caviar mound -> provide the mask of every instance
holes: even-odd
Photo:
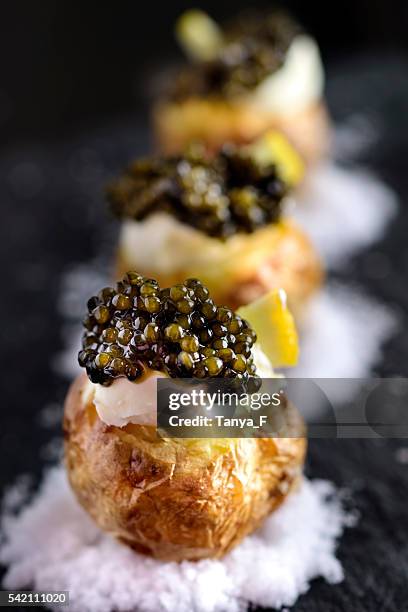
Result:
[[[163,372],[171,377],[192,377],[196,378],[221,377],[247,381],[256,376],[256,369],[251,352],[257,335],[245,320],[228,308],[216,305],[211,298],[208,289],[197,279],[188,279],[183,283],[162,290],[156,280],[146,278],[134,272],[128,272],[115,288],[106,287],[88,301],[88,313],[83,322],[85,329],[78,358],[80,366],[85,368],[91,381],[108,386],[115,378],[126,377],[132,381],[141,377],[147,368]]]
[[[288,50],[295,37],[302,32],[301,27],[283,11],[254,11],[240,15],[225,25],[222,31],[223,42],[213,59],[199,62],[199,70],[196,65],[185,68],[174,81],[168,95],[174,101],[181,101],[193,95],[202,96],[216,95],[227,99],[243,95],[254,89],[266,78],[281,68],[285,61]]]
[[[258,159],[250,147],[239,147],[228,143],[217,155],[210,157],[200,145],[190,146],[183,155],[166,158],[154,158],[137,160],[114,182],[107,189],[107,196],[114,214],[121,218],[129,218],[139,221],[154,213],[163,211],[172,214],[181,221],[211,236],[225,239],[236,233],[251,233],[264,226],[278,221],[281,215],[283,201],[288,191],[288,186],[274,162]]]

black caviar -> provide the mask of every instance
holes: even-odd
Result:
[[[122,176],[107,188],[107,194],[113,212],[118,216],[141,220],[155,212],[164,211],[173,215],[183,222],[209,235],[223,239],[238,232],[249,233],[267,224],[278,221],[282,210],[283,199],[287,192],[287,186],[280,176],[274,164],[258,161],[251,148],[227,144],[217,155],[210,157],[199,144],[189,146],[184,155],[165,158],[150,158],[134,161]]]
[[[225,25],[223,29],[224,44],[213,61],[203,61],[196,65],[188,67],[177,75],[170,88],[169,94],[172,99],[181,100],[194,95],[218,95],[222,97],[230,98],[244,94],[258,86],[264,79],[281,68],[285,60],[288,50],[296,35],[301,32],[300,26],[283,11],[265,11],[244,13]]]
[[[161,371],[172,377],[183,377],[196,378],[221,377],[249,381],[256,376],[256,368],[250,352],[257,336],[248,323],[228,308],[215,305],[210,296],[208,290],[199,280],[191,279],[170,288],[161,289],[155,280],[146,278],[134,272],[128,272],[115,288],[106,287],[88,301],[88,313],[83,322],[85,330],[78,359],[81,367],[85,367],[91,382],[109,385],[115,378],[126,377],[132,381],[138,379],[147,368]]]

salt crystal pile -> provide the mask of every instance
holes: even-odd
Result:
[[[391,219],[395,216],[397,209],[397,198],[394,192],[367,171],[345,169],[335,164],[328,162],[320,165],[311,172],[297,200],[297,205],[293,212],[294,218],[300,223],[312,240],[327,266],[334,269],[339,268],[353,255],[382,238]]]
[[[291,606],[301,594],[307,591],[313,578],[322,577],[332,584],[343,579],[342,568],[335,555],[336,544],[345,526],[350,524],[350,516],[344,511],[333,486],[329,482],[304,480],[299,490],[291,495],[285,504],[267,519],[260,530],[247,538],[222,560],[203,560],[198,562],[164,563],[138,554],[100,531],[80,507],[69,487],[63,467],[57,467],[48,472],[37,495],[15,517],[8,504],[2,523],[2,540],[0,548],[0,561],[8,566],[3,588],[18,589],[29,587],[38,590],[68,590],[70,594],[70,610],[81,612],[103,612],[137,610],[141,612],[175,611],[182,612],[238,612],[246,609],[250,603],[267,607]]]

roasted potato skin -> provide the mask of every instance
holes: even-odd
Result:
[[[105,425],[99,418],[91,398],[86,392],[89,380],[82,374],[72,385],[66,400],[64,422],[66,467],[71,485],[79,501],[99,526],[136,550],[159,559],[179,561],[221,557],[245,536],[253,531],[271,511],[278,507],[300,479],[306,448],[306,437],[270,439],[240,439],[225,441],[208,441],[164,440],[156,437],[155,429],[151,427],[129,425],[122,429]],[[304,432],[301,416],[291,407],[289,421],[291,431]]]

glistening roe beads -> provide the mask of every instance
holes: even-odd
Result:
[[[214,304],[207,289],[199,280],[191,279],[170,288],[162,289],[154,279],[148,279],[134,272],[128,272],[115,288],[105,288],[88,301],[88,314],[84,320],[85,330],[78,359],[81,366],[86,368],[87,374],[92,382],[108,385],[117,377],[126,377],[130,380],[137,380],[147,368],[163,372],[172,377],[221,377],[245,380],[257,375],[251,352],[252,347],[256,339],[256,334],[247,322],[226,307]]]
[[[201,61],[185,68],[176,75],[169,87],[168,97],[176,102],[195,96],[220,96],[227,99],[247,94],[256,87],[266,78],[280,69],[283,65],[292,42],[302,30],[298,24],[285,13],[276,9],[264,11],[247,11],[224,25],[223,32],[223,42],[214,59]]]
[[[182,156],[166,158],[148,158],[135,161],[120,177],[108,187],[107,194],[113,211],[118,217],[142,220],[156,212],[168,212],[181,221],[211,236],[223,239],[236,233],[250,233],[261,227],[279,221],[283,200],[289,190],[274,164],[260,161],[248,147],[239,147],[231,145],[225,145],[220,153],[211,157],[198,145],[191,145]],[[177,299],[183,300],[181,293]]]

